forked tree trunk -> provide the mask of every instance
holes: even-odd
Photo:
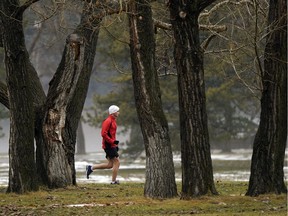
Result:
[[[20,6],[18,1],[1,1],[0,6],[2,12],[1,19],[1,43],[5,48],[7,74],[8,94],[5,94],[6,90],[2,86],[1,102],[6,103],[9,94],[9,104],[5,105],[10,108],[11,116],[11,125],[9,154],[10,158],[9,179],[9,184],[8,191],[13,192],[22,193],[38,189],[38,179],[45,185],[52,187],[64,187],[72,184],[76,184],[76,174],[74,162],[76,132],[83,108],[88,89],[96,48],[99,30],[99,24],[103,16],[102,9],[96,10],[98,8],[85,2],[80,25],[73,34],[67,38],[67,43],[62,60],[55,75],[51,81],[46,103],[45,102],[46,97],[37,74],[35,70],[29,61],[29,56],[25,47],[23,28],[22,15],[26,8],[30,4]],[[35,138],[37,147],[36,152],[36,166],[35,163],[34,137]],[[97,16],[98,12],[102,15],[90,20],[93,15]]]
[[[122,2],[106,5],[109,9],[98,5],[95,0],[83,3],[81,22],[73,34],[68,37],[62,60],[52,81],[51,81],[46,103],[45,102],[46,97],[36,72],[30,63],[28,54],[25,47],[22,18],[23,12],[35,1],[28,1],[20,7],[20,2],[16,0],[3,0],[0,4],[1,38],[0,45],[5,47],[8,89],[1,82],[0,89],[0,100],[6,107],[11,109],[10,160],[9,183],[8,191],[20,193],[33,190],[38,188],[37,176],[42,184],[55,188],[76,184],[76,174],[74,160],[76,136],[76,132],[83,108],[87,93],[94,59],[95,55],[100,23],[104,16],[118,12],[122,7]],[[35,170],[34,137],[36,141],[36,159],[37,173]]]
[[[203,51],[200,47],[198,17],[200,12],[205,6],[210,4],[213,1],[201,1],[201,4],[196,1],[186,1],[186,5],[181,1],[169,1],[172,28],[174,32],[175,44],[174,56],[178,75],[179,108],[180,118],[181,155],[182,165],[182,199],[188,199],[192,197],[208,194],[209,190],[212,194],[217,194],[213,179],[213,172],[207,122],[205,89],[204,80],[203,57]]]
[[[176,196],[177,192],[175,180],[175,174],[170,139],[168,133],[168,125],[165,116],[163,112],[159,85],[157,72],[155,66],[155,42],[151,8],[147,0],[143,0],[132,1],[130,5],[129,16],[130,38],[130,47],[133,76],[135,100],[138,116],[144,140],[146,155],[146,178],[144,192],[145,196],[155,198],[170,198]]]
[[[94,58],[95,56],[100,24],[102,16],[93,19],[93,22],[90,18],[96,15],[102,11],[86,3],[84,5],[81,22],[73,34],[68,37],[62,60],[60,63],[55,75],[50,83],[45,110],[41,125],[42,130],[37,135],[38,144],[37,158],[41,163],[37,163],[37,170],[42,173],[42,181],[50,187],[55,188],[64,187],[68,185],[76,185],[75,154],[76,135],[88,89]]]
[[[43,130],[44,146],[43,150],[45,171],[47,171],[48,183],[50,187],[64,187],[73,183],[72,172],[73,171],[67,157],[68,147],[69,146],[64,144],[72,140],[71,146],[73,146],[73,140],[69,137],[69,133],[76,133],[76,131],[72,131],[67,116],[68,106],[71,102],[74,96],[79,77],[83,69],[84,53],[84,38],[72,33],[66,41],[66,45],[64,53],[66,58],[63,58],[59,68],[63,68],[65,70],[58,70],[50,83],[50,86],[47,97],[46,109],[43,121]]]
[[[264,57],[264,72],[262,75],[262,84],[263,86],[261,102],[261,111],[259,127],[254,140],[250,179],[248,190],[246,195],[253,196],[266,193],[273,192],[278,194],[287,192],[284,180],[284,161],[287,138],[287,0],[271,1],[269,8],[268,27],[268,31]]]

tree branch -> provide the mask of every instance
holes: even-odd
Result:
[[[207,39],[202,42],[201,47],[205,50],[206,50],[208,46],[212,40],[212,39],[216,37],[216,34],[211,34],[213,35],[210,35]]]
[[[154,18],[153,17],[154,26],[165,30],[172,30],[172,24],[164,22],[161,21]]]
[[[109,2],[105,1],[101,0],[103,1],[96,1],[95,6],[92,1],[91,3],[90,1],[90,6],[93,7],[95,7],[95,9],[101,11],[100,13],[98,12],[92,17],[95,19],[100,19],[106,16],[114,14],[120,13],[123,11],[127,12],[128,10],[128,5],[131,0],[121,0],[107,1]],[[86,1],[87,3],[87,0],[83,0]]]
[[[38,0],[27,0],[24,4],[20,6],[17,12],[17,16],[19,13],[22,13],[29,7],[34,3],[40,1]]]
[[[227,30],[227,29],[226,25],[199,25],[199,29],[202,30],[207,31],[222,32]],[[162,29],[167,30],[172,30],[172,25],[170,23],[166,23],[156,19],[153,19],[154,23],[155,26]]]
[[[223,1],[218,3],[208,11],[206,12],[201,13],[199,16],[199,18],[206,17],[210,15],[212,13],[218,10],[219,8],[228,4],[240,5],[241,4],[248,3],[252,4],[251,0],[247,0],[235,1],[229,0],[225,0]]]
[[[199,12],[200,12],[205,9],[205,8],[217,0],[207,0],[205,1],[200,1],[198,8],[199,8]]]

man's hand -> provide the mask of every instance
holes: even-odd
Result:
[[[116,140],[115,139],[114,144],[118,145],[120,143],[118,142],[120,141]]]

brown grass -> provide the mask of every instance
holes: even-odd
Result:
[[[172,199],[151,199],[143,196],[144,186],[142,183],[123,183],[120,185],[94,184],[80,184],[75,187],[70,187],[63,189],[51,190],[44,188],[36,192],[20,195],[12,193],[9,194],[5,193],[5,188],[1,187],[0,198],[0,215],[84,215],[121,215],[125,216],[132,215],[205,215],[275,215],[283,215],[287,216],[287,198],[286,194],[279,195],[271,194],[262,195],[258,197],[249,197],[244,195],[247,189],[247,183],[241,182],[217,182],[216,187],[219,193],[219,196],[207,195],[189,200],[180,200],[180,196]],[[181,186],[179,183],[177,191],[181,191]]]

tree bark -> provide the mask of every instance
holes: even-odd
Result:
[[[80,74],[83,69],[84,49],[84,38],[75,34],[71,34],[69,38],[65,41],[67,42],[64,53],[65,53],[64,57],[53,79],[50,83],[50,86],[47,97],[46,110],[43,121],[43,137],[45,141],[43,154],[47,172],[48,184],[51,187],[63,187],[72,184],[72,174],[73,170],[68,161],[67,154],[69,150],[66,148],[71,146],[64,143],[71,143],[73,148],[73,141],[65,131],[70,129],[69,121],[67,121],[67,112],[68,106],[71,102],[75,93],[76,87]]]
[[[19,10],[19,5],[18,1],[4,1],[6,0],[0,2],[0,10],[12,16],[1,16],[1,28],[3,45],[5,52],[5,62],[7,78],[7,85],[10,113],[10,123],[9,156],[9,182],[7,192],[23,193],[27,191],[32,191],[38,189],[36,170],[34,155],[34,103],[32,91],[32,81],[29,74],[30,73],[29,68],[30,63],[28,53],[25,47],[24,37],[22,24],[23,18],[23,14],[17,10]]]
[[[268,27],[267,38],[264,56],[264,72],[261,77],[263,87],[261,101],[261,106],[260,123],[254,141],[251,168],[251,172],[248,190],[246,195],[253,196],[273,192],[277,194],[283,193],[287,193],[287,189],[284,182],[284,173],[283,169],[284,165],[285,150],[287,141],[287,1],[283,0],[271,1],[269,6]]]
[[[71,184],[76,185],[75,154],[75,147],[77,130],[87,93],[94,59],[95,55],[100,23],[102,19],[89,20],[89,18],[101,11],[85,2],[84,5],[81,22],[73,34],[68,37],[66,41],[66,45],[61,62],[53,78],[50,83],[42,126],[43,131],[39,135],[39,147],[38,157],[40,161],[46,162],[38,165],[39,173],[43,168],[42,175],[42,180],[51,188],[55,188],[64,187]]]
[[[170,1],[169,3],[172,28],[174,32],[175,44],[174,55],[178,76],[179,111],[180,115],[181,156],[182,164],[182,199],[186,199],[207,194],[210,190],[213,194],[217,194],[213,179],[213,172],[211,156],[207,121],[205,87],[204,80],[203,55],[203,51],[200,46],[198,17],[205,4],[209,5],[212,1],[191,1]]]
[[[83,108],[88,89],[96,48],[101,18],[98,19],[88,20],[94,15],[103,10],[85,2],[84,5],[81,22],[75,32],[67,38],[67,44],[63,54],[63,58],[54,77],[50,84],[47,100],[37,74],[29,60],[28,53],[25,46],[23,29],[22,14],[25,9],[28,5],[20,7],[18,1],[5,1],[0,3],[2,13],[1,17],[1,40],[5,50],[5,54],[7,74],[7,90],[4,84],[1,84],[1,100],[11,112],[11,126],[9,146],[10,165],[9,172],[9,184],[8,191],[21,193],[38,189],[38,179],[42,183],[52,188],[63,187],[76,183],[76,174],[74,162],[76,132]],[[34,137],[36,141],[36,165],[35,165],[34,142]]]
[[[129,16],[130,38],[130,49],[133,75],[132,73],[134,88],[135,100],[137,112],[143,136],[146,154],[146,178],[144,192],[144,196],[155,198],[170,198],[176,196],[177,192],[175,180],[175,175],[172,152],[168,130],[168,125],[163,111],[157,72],[155,66],[155,41],[151,7],[147,1],[143,0],[136,0],[130,4]]]

